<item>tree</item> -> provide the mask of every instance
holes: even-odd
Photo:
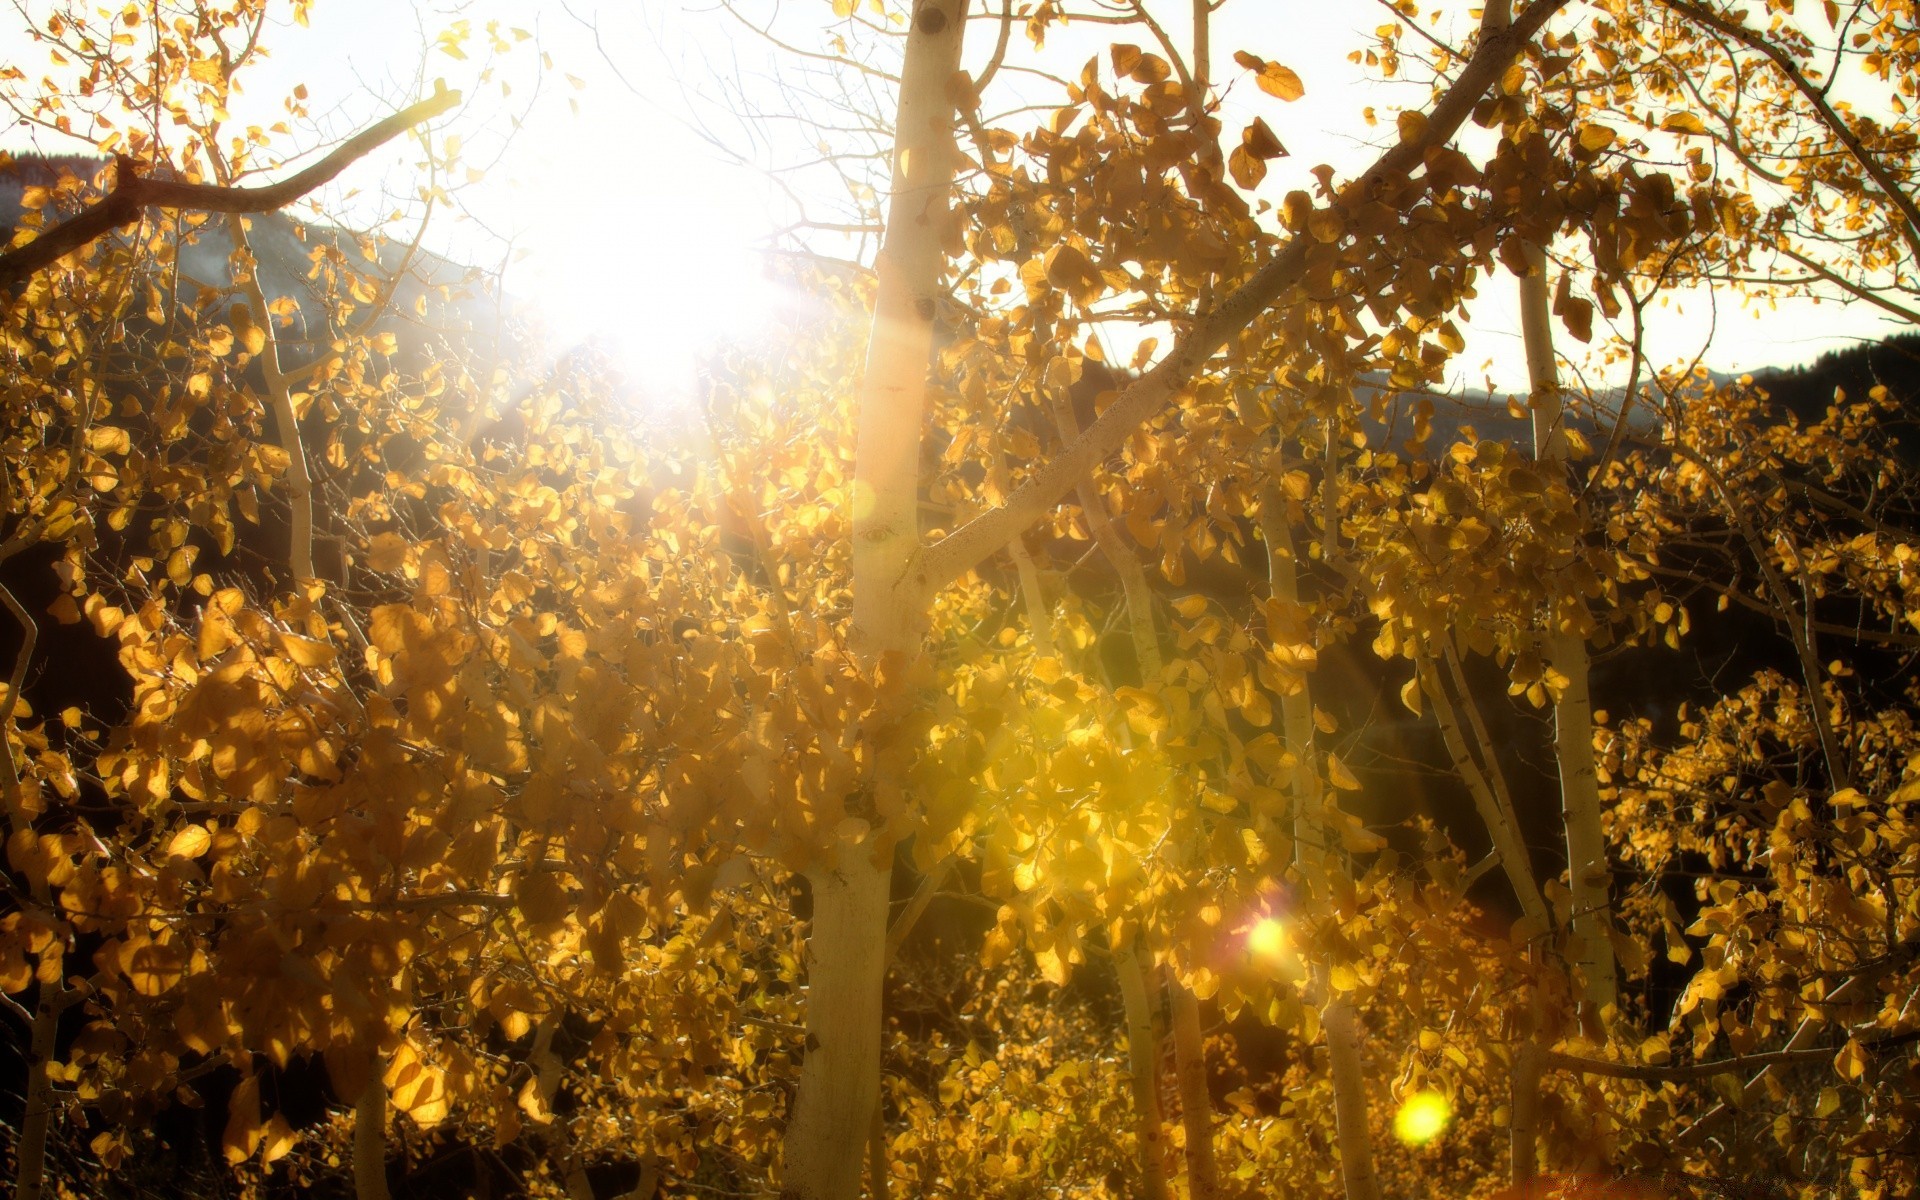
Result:
[[[1643,311],[1677,281],[1728,278],[1835,203],[1873,228],[1861,266],[1756,283],[1896,295],[1901,138],[1851,118],[1808,85],[1791,20],[1759,33],[1718,7],[1534,4],[1425,27],[1400,6],[1361,53],[1384,74],[1427,72],[1369,167],[1262,199],[1281,144],[1262,115],[1222,142],[1229,87],[1277,106],[1305,86],[1290,67],[1245,50],[1217,72],[1210,4],[1099,9],[1123,34],[1070,81],[1026,74],[1015,9],[923,0],[906,8],[881,251],[869,268],[796,274],[815,305],[772,345],[716,355],[692,447],[633,432],[592,361],[497,376],[453,350],[413,364],[364,317],[392,299],[381,254],[314,239],[328,350],[303,359],[259,270],[261,224],[229,223],[229,283],[172,305],[146,285],[180,250],[161,236],[83,245],[67,272],[35,275],[10,309],[16,496],[36,540],[61,542],[59,616],[110,640],[132,702],[38,718],[26,707],[32,640],[14,668],[8,887],[0,973],[43,1071],[103,1176],[128,1165],[148,1115],[188,1088],[222,1114],[222,1154],[250,1187],[319,1175],[348,1153],[360,1195],[382,1195],[391,1159],[493,1146],[527,1191],[585,1197],[688,1184],[843,1198],[899,1180],[928,1194],[1048,1188],[1222,1196],[1284,1184],[1349,1198],[1637,1169],[1699,1174],[1731,1122],[1759,1122],[1810,1183],[1910,1184],[1910,704],[1884,668],[1911,648],[1906,464],[1878,439],[1888,400],[1853,398],[1812,423],[1776,422],[1757,392],[1644,365]],[[1711,78],[1725,141],[1754,159],[1751,95],[1845,133],[1848,167],[1822,157],[1794,216],[1747,222],[1736,181],[1660,145],[1703,135],[1658,106]],[[1605,657],[1693,647],[1687,596],[1703,588],[1780,631],[1778,663],[1728,687],[1683,671],[1687,717],[1587,712],[1612,689]],[[1502,270],[1523,276],[1535,453],[1512,451],[1493,407],[1444,428],[1435,401],[1476,287]],[[206,109],[173,166],[237,186],[216,110],[257,5],[210,6],[165,81]],[[1563,385],[1548,325],[1586,341],[1596,312],[1634,321],[1623,398]],[[1458,784],[1471,807],[1410,818],[1383,794],[1391,753]],[[939,958],[912,933],[944,888],[983,913],[959,954]],[[299,1062],[323,1062],[335,1118],[302,1126],[272,1096]],[[886,1008],[930,993],[923,970],[963,990],[962,1011],[910,1032]],[[1878,61],[1903,85],[1898,25],[1864,5],[1829,22],[1887,40]],[[1060,3],[1023,14],[1035,64],[1079,23]],[[1179,1124],[1168,1138],[1157,998],[1170,1011]],[[1042,116],[993,115],[991,97],[1058,86]],[[1073,990],[1095,959],[1112,964],[1120,998]],[[96,89],[161,90],[103,56]],[[1282,1066],[1250,1066],[1260,1027],[1281,1031]],[[1117,326],[1138,337],[1130,373],[1106,366]],[[837,36],[887,35],[836,0]],[[141,295],[154,328],[114,341]],[[1380,706],[1422,721],[1395,744]]]

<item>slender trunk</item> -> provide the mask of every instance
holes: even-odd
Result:
[[[870,840],[848,838],[835,855],[807,871],[813,909],[807,956],[806,1049],[795,1105],[786,1134],[786,1162],[781,1194],[784,1200],[852,1200],[859,1195],[863,1163],[878,1094],[881,1055],[882,991],[891,872],[873,862]]]
[[[1196,997],[1175,977],[1169,979],[1175,1046],[1175,1068],[1180,1097],[1190,1195],[1196,1200],[1210,1200],[1218,1194],[1218,1171],[1214,1156],[1212,1108]],[[1082,509],[1096,543],[1121,581],[1141,684],[1150,687],[1156,685],[1163,675],[1164,664],[1152,611],[1152,593],[1138,557],[1125,544],[1106,513],[1102,499],[1090,481],[1082,481],[1077,490]],[[1062,358],[1049,363],[1046,384],[1056,424],[1064,444],[1072,444],[1079,436],[1068,393],[1067,365]]]
[[[1216,1200],[1220,1195],[1219,1175],[1213,1152],[1212,1104],[1208,1084],[1199,1002],[1193,992],[1175,980],[1170,989],[1178,1089],[1181,1101],[1181,1117],[1185,1138],[1190,1200]]]
[[[1336,1138],[1346,1200],[1381,1200],[1374,1166],[1366,1102],[1366,1072],[1360,1049],[1360,1022],[1352,1004],[1329,990],[1325,963],[1310,965],[1309,1000],[1322,1004],[1321,1023],[1327,1043],[1335,1101]],[[1306,686],[1282,699],[1282,722],[1288,750],[1296,758],[1292,774],[1293,830],[1296,869],[1304,876],[1332,870],[1327,849],[1322,795],[1316,757],[1311,695]],[[1273,601],[1292,608],[1300,603],[1296,550],[1280,494],[1271,486],[1263,490],[1259,522],[1268,550],[1269,595]],[[1330,489],[1322,495],[1328,525],[1325,544],[1332,545],[1337,514]]]
[[[1009,553],[1015,563],[1024,605],[1031,630],[1031,638],[1035,653],[1041,657],[1054,657],[1055,648],[1051,638],[1049,610],[1044,598],[1037,568],[1021,537],[1016,536],[1008,545]]]
[[[853,608],[848,642],[863,671],[892,672],[919,655],[930,601],[910,569],[920,548],[918,474],[933,326],[942,297],[941,279],[955,165],[953,79],[958,70],[966,8],[965,0],[922,0],[913,7],[901,77],[886,239],[876,264],[875,314],[857,406],[852,515]],[[794,1200],[856,1200],[873,1110],[878,1101],[890,862],[882,861],[873,836],[848,837],[807,871],[815,909],[808,945],[807,1052],[785,1139],[782,1196]],[[869,728],[873,738],[892,737],[890,714],[881,713]]]
[[[873,1110],[868,1147],[868,1186],[870,1200],[889,1200],[889,1174],[883,1105],[876,1103]]]
[[[356,1200],[390,1200],[387,1177],[387,1125],[388,1093],[384,1080],[383,1066],[376,1051],[369,1065],[367,1081],[356,1102],[352,1152]]]
[[[1158,1046],[1149,998],[1150,986],[1145,967],[1130,942],[1116,949],[1114,959],[1122,991],[1127,1029],[1143,1200],[1167,1200],[1164,1127],[1158,1087],[1159,1065]]]
[[[23,1118],[16,1150],[16,1192],[20,1200],[41,1200],[44,1191],[46,1148],[53,1105],[50,1063],[57,1046],[58,1020],[64,1010],[82,993],[42,979],[37,988],[37,1000],[30,1027]],[[0,584],[0,599],[21,627],[23,639],[11,671],[4,701],[5,715],[0,717],[0,764],[4,765],[6,785],[17,792],[22,782],[19,758],[15,752],[7,720],[20,706],[20,696],[38,639],[38,625],[13,592]],[[36,904],[50,911],[53,907],[51,888],[44,875],[35,873],[30,890]],[[45,952],[52,955],[64,953],[58,944]],[[28,828],[23,819],[19,829]]]
[[[1538,1132],[1542,1049],[1531,1032],[1519,1043],[1511,1072],[1511,1086],[1509,1128],[1510,1138],[1510,1186],[1516,1200],[1527,1200],[1534,1195],[1538,1171]]]
[[[1533,872],[1530,857],[1518,827],[1514,805],[1473,697],[1450,649],[1442,648],[1461,696],[1460,707],[1468,712],[1484,771],[1466,742],[1460,715],[1433,660],[1423,652],[1417,665],[1422,689],[1434,705],[1436,721],[1457,774],[1467,785],[1503,869],[1525,915],[1538,924],[1537,934],[1547,934],[1554,924]]]
[[[68,1005],[68,993],[58,985],[43,982],[39,985],[40,999],[34,1011],[27,1062],[28,1070],[23,1118],[17,1149],[17,1194],[20,1200],[41,1200],[44,1195],[46,1150],[53,1106],[53,1091],[49,1067],[55,1051],[59,1017]]]
[[[287,482],[291,521],[288,565],[296,581],[316,579],[313,555],[314,525],[313,479],[304,446],[289,379],[283,369],[273,322],[246,229],[246,218],[238,215],[229,217],[229,229],[235,246],[248,260],[242,287],[252,311],[252,319],[265,340],[258,358],[264,376],[279,443],[289,462]]]
[[[1568,856],[1572,935],[1569,958],[1581,973],[1583,1005],[1589,1022],[1597,1020],[1617,999],[1610,916],[1609,875],[1600,811],[1589,681],[1590,659],[1583,629],[1571,625],[1560,610],[1547,613],[1546,660],[1566,681],[1554,701],[1555,745]],[[1550,479],[1564,471],[1567,444],[1550,321],[1545,255],[1539,247],[1527,248],[1528,273],[1520,278],[1521,313],[1532,392],[1532,410],[1536,458]],[[1569,604],[1584,603],[1576,596]]]

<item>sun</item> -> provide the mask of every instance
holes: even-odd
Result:
[[[1256,921],[1246,935],[1247,948],[1254,957],[1262,962],[1273,963],[1282,959],[1286,952],[1287,944],[1286,932],[1282,923],[1278,918],[1269,916]]]
[[[1452,1107],[1446,1096],[1436,1090],[1424,1089],[1410,1095],[1402,1102],[1394,1118],[1394,1134],[1405,1144],[1416,1147],[1425,1145],[1440,1135],[1452,1120]]]

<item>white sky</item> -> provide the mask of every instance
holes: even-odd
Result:
[[[510,237],[509,291],[537,305],[561,345],[597,335],[621,354],[629,373],[667,392],[685,388],[698,346],[720,333],[749,330],[771,301],[754,251],[793,210],[765,174],[729,159],[684,123],[707,121],[710,134],[760,165],[792,162],[810,154],[779,121],[756,129],[725,121],[725,100],[740,94],[778,110],[777,54],[709,0],[574,0],[571,9],[554,0],[418,0],[319,0],[310,28],[278,31],[272,64],[249,75],[248,95],[272,105],[297,81],[309,85],[316,113],[335,112],[329,129],[342,133],[406,99],[425,45],[454,19],[466,18],[477,34],[489,20],[528,29],[537,39],[496,65],[494,79],[476,89],[473,76],[486,57],[481,38],[468,44],[466,62],[427,49],[425,70],[477,95],[477,106],[459,125],[470,161],[489,158],[516,116],[525,121],[486,178],[462,198],[478,221],[440,226],[441,246],[471,261],[497,264]],[[1327,161],[1348,175],[1372,159],[1369,137],[1386,136],[1391,120],[1369,131],[1359,110],[1424,98],[1412,85],[1372,83],[1345,55],[1366,41],[1384,11],[1373,4],[1296,0],[1234,0],[1216,17],[1214,75],[1227,90],[1223,118],[1229,136],[1255,115],[1264,117],[1292,152],[1274,165],[1261,194],[1276,197],[1307,182],[1309,167]],[[1829,348],[1896,330],[1861,306],[1795,304],[1776,313],[1754,314],[1695,295],[1674,302],[1650,321],[1649,346],[1655,363],[1691,358],[1713,334],[1707,365],[1731,371],[1804,361]],[[1468,350],[1456,359],[1456,380],[1521,389],[1524,369],[1508,280],[1488,281],[1467,325]],[[736,8],[756,20],[775,19],[788,41],[809,50],[826,48],[829,0],[737,0]],[[1293,66],[1306,84],[1306,97],[1290,106],[1261,94],[1230,59],[1239,48]],[[1115,35],[1110,26],[1084,25],[1051,34],[1047,54],[1054,71],[1071,77]],[[353,172],[366,197],[407,178],[418,147]],[[0,53],[33,72],[45,53],[23,45],[14,15],[0,6]],[[1152,4],[1176,42],[1184,44],[1186,2]],[[976,69],[991,50],[991,27],[979,21],[969,32],[968,61]],[[808,196],[814,215],[829,216],[842,195]],[[597,24],[619,73],[601,56],[583,19]],[[1010,61],[1034,60],[1017,28]],[[804,192],[822,182],[803,173],[786,178]],[[553,60],[533,99],[541,68],[535,44]],[[41,136],[42,150],[75,149]],[[27,0],[35,11],[66,0]],[[1147,45],[1144,30],[1122,35]]]

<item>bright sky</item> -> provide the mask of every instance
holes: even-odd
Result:
[[[424,72],[470,90],[478,104],[459,125],[469,162],[502,157],[463,199],[477,220],[441,226],[441,245],[466,260],[498,264],[511,244],[508,290],[538,307],[560,346],[596,336],[621,357],[629,374],[663,392],[685,391],[699,346],[730,332],[748,332],[772,303],[757,254],[775,227],[794,218],[790,195],[758,168],[810,158],[773,75],[794,66],[711,0],[471,0],[418,0],[318,0],[310,28],[278,31],[272,66],[250,75],[249,94],[271,105],[296,82],[307,83],[320,114],[339,104],[330,128],[343,133],[403,100],[436,33],[463,18],[474,32],[463,61],[429,48]],[[1307,169],[1323,160],[1350,174],[1372,158],[1368,133],[1386,136],[1391,120],[1368,132],[1359,110],[1423,98],[1409,85],[1374,83],[1344,57],[1381,19],[1374,5],[1302,0],[1234,0],[1216,18],[1215,75],[1228,89],[1223,120],[1230,133],[1259,114],[1290,148],[1261,190],[1274,198],[1307,181]],[[1759,317],[1696,295],[1655,318],[1648,338],[1655,362],[1689,358],[1712,336],[1707,365],[1736,370],[1803,361],[1830,347],[1894,331],[1861,307],[1799,305]],[[1456,379],[1520,389],[1525,377],[1510,280],[1496,279],[1474,309]],[[829,0],[736,0],[737,10],[806,50],[827,48]],[[1306,84],[1306,97],[1289,106],[1260,93],[1230,61],[1240,48],[1293,66]],[[1048,51],[1054,70],[1072,76],[1114,36],[1111,27],[1084,24],[1051,34]],[[492,79],[476,88],[488,21],[529,31],[534,39],[495,65]],[[815,217],[842,220],[845,195],[819,194],[823,174],[776,176],[805,197]],[[354,172],[365,196],[405,179],[416,150]],[[45,59],[22,44],[12,15],[0,7],[0,53],[25,66]],[[1186,2],[1152,5],[1176,41],[1184,44]],[[776,116],[755,126],[725,118],[742,97]],[[988,25],[970,30],[968,61],[977,68],[992,48]],[[846,86],[816,75],[809,83],[827,91]],[[1029,51],[1016,30],[1014,56]]]

